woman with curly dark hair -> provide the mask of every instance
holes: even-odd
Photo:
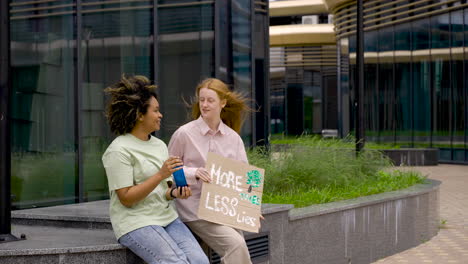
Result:
[[[191,196],[191,189],[187,187],[172,188],[171,174],[179,169],[183,164],[179,157],[169,157],[166,144],[150,134],[160,129],[162,116],[154,85],[144,76],[127,77],[123,76],[119,82],[105,89],[111,97],[107,110],[107,116],[111,129],[117,136],[106,150],[102,158],[108,180],[110,195],[110,217],[114,231],[119,243],[127,247],[149,264],[158,263],[208,263],[208,259],[189,230],[180,220],[174,206],[170,201],[176,198],[185,199]]]

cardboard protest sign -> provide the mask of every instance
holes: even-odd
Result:
[[[211,183],[203,183],[198,212],[198,218],[232,227],[250,232],[258,233],[260,224],[259,219],[261,212],[261,202],[263,189],[264,175],[264,169],[254,167],[236,160],[226,158],[214,153],[208,153],[206,165],[206,169],[210,174],[212,181]]]

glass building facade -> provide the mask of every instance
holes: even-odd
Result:
[[[306,134],[320,134],[323,129],[337,129],[337,123],[337,70],[337,48],[334,42],[332,28],[321,27],[325,24],[332,24],[332,16],[326,13],[321,13],[326,10],[325,6],[312,11],[308,7],[307,12],[313,13],[303,13],[297,9],[291,10],[287,8],[295,5],[292,1],[289,7],[287,1],[278,1],[282,3],[281,8],[276,8],[276,15],[273,10],[270,20],[272,44],[270,48],[270,93],[271,119],[270,123],[272,135],[280,137],[287,135],[295,136]],[[288,34],[297,30],[302,33],[302,38],[297,38]],[[314,3],[304,3],[304,8]],[[278,14],[278,9],[283,11]],[[328,37],[329,33],[332,37]]]
[[[468,6],[466,1],[422,1],[418,3],[411,1],[399,1],[393,5],[388,5],[386,1],[374,1],[364,5],[364,72],[365,76],[364,85],[365,126],[366,140],[404,147],[430,147],[439,149],[439,160],[444,161],[462,163],[468,162]],[[356,90],[354,85],[356,50],[355,21],[349,19],[350,15],[356,12],[354,6],[347,5],[335,11],[337,29],[339,60],[339,126],[342,136],[354,131],[354,94]]]
[[[221,1],[153,0],[149,1],[67,0],[46,1],[42,0],[11,0],[10,5],[10,30],[11,82],[10,93],[11,173],[13,205],[16,209],[96,200],[108,198],[107,180],[101,162],[101,155],[113,138],[104,115],[106,100],[102,89],[119,80],[122,74],[136,74],[145,75],[158,84],[161,108],[164,117],[161,131],[156,135],[167,142],[175,129],[191,119],[184,101],[190,102],[197,82],[207,77],[216,77],[225,81],[235,90],[245,93],[258,103],[268,106],[268,71],[264,71],[268,62],[268,1],[240,0]],[[269,122],[269,111],[259,111],[249,116],[241,134],[247,145],[254,145],[265,140],[270,131],[262,125]]]
[[[271,109],[271,131],[273,135],[277,134],[286,135],[320,134],[323,129],[327,128],[332,129],[336,128],[336,45],[316,45],[314,46],[279,46],[270,48],[270,75],[271,95],[270,99]]]

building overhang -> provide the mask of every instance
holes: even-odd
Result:
[[[415,51],[407,50],[386,51],[382,52],[364,52],[364,60],[365,64],[393,63],[427,62],[436,61],[464,61],[464,54],[468,51],[468,47],[455,47],[453,48],[441,48],[435,49],[413,50]],[[356,64],[356,53],[353,52],[349,54],[351,64]]]
[[[333,9],[334,10],[336,7],[346,3],[354,2],[356,1],[350,0],[324,0],[326,8],[331,14]]]
[[[270,17],[302,15],[318,14],[323,13],[328,13],[327,8],[323,0],[291,0],[289,1],[279,1],[269,2],[269,13]]]
[[[337,8],[336,7],[345,3],[352,2],[356,2],[352,0],[324,0],[326,6],[328,11],[331,13],[333,9]]]
[[[313,45],[336,45],[336,39],[334,29],[334,25],[330,24],[322,24],[304,25],[298,24],[300,25],[292,25],[270,26],[270,46],[290,46]]]

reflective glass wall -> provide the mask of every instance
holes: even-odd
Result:
[[[77,197],[76,193],[78,176],[75,167],[77,156],[75,134],[77,123],[75,112],[78,106],[75,99],[76,55],[76,31],[73,1],[61,1],[63,6],[53,10],[54,16],[48,16],[48,10],[39,9],[35,12],[25,11],[30,5],[22,5],[21,1],[12,1],[11,8],[11,62],[12,88],[10,101],[11,107],[11,131],[12,143],[11,150],[12,190],[14,206],[21,207],[35,206],[37,202],[48,204],[74,202]],[[40,8],[46,4],[38,4]]]
[[[460,9],[437,14],[427,18],[417,19],[402,23],[395,23],[390,26],[365,31],[365,51],[364,55],[365,67],[365,96],[364,94],[366,140],[404,147],[432,147],[440,149],[440,161],[468,162],[468,143],[467,139],[468,121],[468,74],[468,9]],[[351,34],[339,40],[341,78],[339,82],[342,101],[340,102],[341,130],[343,134],[353,133],[354,126],[352,102],[354,102],[355,36]],[[349,70],[345,63],[347,59],[351,60]],[[345,81],[348,74],[351,82]],[[351,94],[345,94],[346,89]],[[348,130],[346,124],[350,124]]]
[[[153,7],[147,3],[113,3],[97,2],[93,0],[84,0],[82,4],[81,27],[77,27],[81,43],[79,53],[82,63],[78,64],[81,70],[77,73],[81,76],[77,84],[81,95],[79,119],[80,131],[78,146],[81,153],[79,163],[81,168],[77,182],[78,188],[78,196],[82,195],[85,201],[107,198],[107,180],[101,162],[101,157],[113,137],[109,129],[103,112],[105,108],[106,99],[102,92],[104,88],[118,80],[123,73],[132,75],[137,74],[146,76],[152,80],[155,80],[153,58],[154,42]]]
[[[336,85],[337,81],[336,60],[337,54],[335,45],[323,45],[319,46],[289,47],[270,47],[270,62],[271,126],[272,134],[281,135],[291,135],[314,134],[321,133],[322,129],[336,129],[337,103]]]
[[[214,76],[214,1],[207,1],[196,4],[186,4],[193,1],[177,1],[182,4],[170,4],[175,1],[166,1],[160,0],[158,8],[158,41],[157,76],[160,87],[160,95],[163,100],[161,106],[162,113],[165,115],[159,135],[167,142],[172,134],[180,125],[181,121],[185,122],[191,120],[190,112],[183,102],[190,102],[194,95],[194,88],[204,78]]]
[[[266,77],[264,72],[255,73],[254,58],[260,57],[264,59],[269,43],[252,48],[254,21],[263,21],[257,15],[266,15],[254,12],[254,2],[250,0],[214,1],[163,0],[121,1],[83,0],[35,1],[13,0],[10,5],[12,92],[11,90],[12,180],[13,207],[17,209],[104,199],[108,197],[107,181],[101,162],[101,155],[113,138],[104,115],[106,99],[103,92],[104,88],[120,79],[122,74],[138,74],[147,76],[159,85],[160,104],[164,115],[162,129],[156,134],[167,143],[175,129],[190,120],[189,111],[184,101],[190,102],[198,82],[207,77],[217,77],[227,82],[233,89],[241,91],[253,98],[257,89],[265,90],[266,82],[253,83],[253,76]],[[246,145],[256,142],[253,113],[242,132]],[[268,30],[264,28],[259,33],[267,34]]]

